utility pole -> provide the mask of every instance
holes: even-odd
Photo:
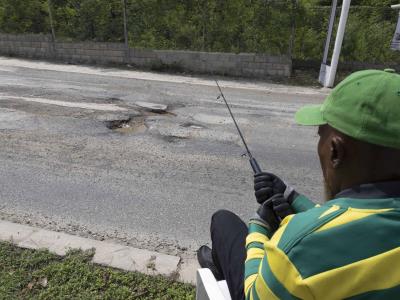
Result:
[[[391,49],[399,51],[400,49],[400,12],[399,15],[398,22],[396,28],[396,29],[391,45]],[[398,5],[392,5],[391,8],[396,10],[400,10],[400,4],[396,4]]]
[[[56,40],[54,25],[53,19],[52,10],[51,0],[49,0],[47,1],[48,7],[49,15],[51,30],[53,42],[57,41]]]
[[[326,73],[324,78],[320,78],[322,83],[323,83],[324,87],[333,87],[337,71],[338,64],[344,36],[346,26],[349,12],[350,8],[351,0],[343,0],[341,14],[337,32],[334,49],[332,58],[330,66],[326,65]]]
[[[122,0],[123,10],[124,31],[125,51],[125,57],[127,64],[129,61],[129,46],[128,37],[127,20],[127,5],[126,0]]]
[[[207,7],[205,6],[209,6],[207,4],[207,1],[203,1],[201,2],[202,4],[202,51],[205,51],[206,33],[206,17]]]
[[[52,8],[51,0],[47,0],[48,9],[49,13],[50,24],[51,28],[52,42],[52,49],[55,56],[56,54],[56,37],[55,32],[53,19]]]
[[[326,40],[325,47],[322,64],[321,65],[319,78],[319,82],[323,85],[325,85],[326,72],[327,66],[327,61],[329,53],[332,36],[335,21],[336,17],[337,4],[337,0],[333,0],[332,6],[331,9],[331,13],[328,26],[328,31]]]
[[[291,33],[289,45],[288,54],[290,58],[291,60],[293,56],[293,51],[295,42],[296,28],[296,17],[298,5],[298,0],[292,0],[291,19]]]

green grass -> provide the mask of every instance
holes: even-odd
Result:
[[[194,299],[195,291],[192,286],[172,281],[162,277],[153,277],[137,273],[120,271],[110,268],[103,267],[90,263],[94,252],[71,251],[64,258],[52,254],[47,251],[40,251],[21,249],[7,243],[0,243],[0,299]]]

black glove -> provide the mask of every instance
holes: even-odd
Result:
[[[268,199],[277,194],[283,194],[284,198],[290,203],[292,202],[296,193],[292,187],[287,185],[286,183],[277,176],[271,173],[261,172],[263,173],[256,174],[254,180],[254,186],[255,194],[257,202],[261,204]]]
[[[258,219],[267,225],[268,225],[269,229],[272,235],[278,228],[280,223],[280,221],[276,215],[273,208],[273,203],[275,199],[279,199],[283,197],[283,195],[281,194],[277,194],[271,198],[267,200],[262,204],[261,205],[257,211],[256,215],[256,219]]]
[[[256,215],[256,219],[259,219],[268,225],[272,235],[279,227],[279,225],[282,220],[289,215],[293,214],[294,212],[290,205],[286,200],[282,194],[277,194],[272,197],[264,202],[259,208]]]
[[[273,210],[279,221],[281,221],[286,217],[295,213],[291,205],[288,201],[282,194],[277,194],[272,198],[272,202]]]

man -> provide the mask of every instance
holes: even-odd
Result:
[[[226,211],[220,211],[213,215],[211,227],[212,249],[204,246],[199,249],[198,256],[200,264],[211,269],[218,279],[226,279],[233,299],[400,299],[400,76],[390,69],[383,71],[370,70],[354,73],[336,87],[322,105],[305,107],[296,114],[297,124],[319,126],[319,137],[318,152],[326,187],[327,203],[315,206],[304,196],[300,195],[273,174],[263,173],[255,175],[255,194],[260,207],[248,227],[234,214]]]

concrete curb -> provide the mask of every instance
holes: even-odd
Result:
[[[59,232],[52,231],[0,220],[0,241],[9,242],[21,248],[36,249],[47,249],[51,252],[63,256],[71,249],[80,249],[84,250],[95,249],[95,254],[92,261],[94,263],[127,271],[134,271],[150,275],[159,275],[168,276],[183,282],[194,284],[196,273],[198,266],[195,260],[183,260],[179,257],[141,249],[85,238]]]

